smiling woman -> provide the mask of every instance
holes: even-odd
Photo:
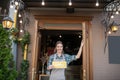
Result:
[[[77,54],[78,55],[69,55],[64,53],[63,48],[63,43],[61,41],[57,41],[55,47],[54,54],[50,56],[48,61],[48,65],[47,69],[50,70],[52,70],[50,75],[50,79],[48,80],[66,80],[65,77],[65,68],[67,68],[67,64],[68,64],[72,61],[77,59],[80,58],[82,51],[83,44],[84,44],[82,40],[81,45]],[[55,64],[56,63],[58,64]]]

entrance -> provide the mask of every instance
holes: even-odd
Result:
[[[68,79],[66,80],[92,80],[92,65],[90,52],[91,52],[89,47],[90,45],[89,40],[90,42],[89,35],[89,26],[90,28],[89,22],[90,18],[87,17],[86,21],[84,21],[83,17],[62,17],[56,16],[58,17],[52,16],[36,16],[36,18],[38,21],[38,34],[39,39],[37,43],[39,43],[38,50],[38,55],[36,60],[34,64],[36,65],[36,72],[39,72],[36,75],[37,79],[42,80],[46,80],[47,77],[47,80],[49,76],[49,72],[47,72],[46,67],[46,60],[42,57],[44,56],[49,57],[49,55],[51,55],[54,49],[55,43],[55,42],[59,40],[63,41],[64,46],[65,50],[65,52],[70,54],[76,53],[80,45],[82,38],[85,42],[81,58],[76,61],[71,62],[66,70],[66,76]],[[45,64],[44,67],[42,65],[43,62]],[[45,60],[45,63],[44,62]]]
[[[55,43],[58,41],[62,41],[64,45],[64,50],[65,54],[74,55],[76,55],[80,46],[80,45],[82,38],[82,31],[80,30],[40,30],[41,36],[41,49],[39,50],[42,50],[38,53],[40,53],[39,56],[39,60],[40,58],[39,63],[40,61],[39,66],[39,70],[40,74],[50,75],[50,73],[47,69],[47,59],[45,63],[43,63],[41,59],[43,59],[43,57],[46,57],[46,59],[51,55],[55,52],[54,51]],[[81,58],[78,59],[71,62],[67,67],[65,71],[66,80],[82,80],[82,55]],[[44,71],[42,71],[42,62],[44,65]]]

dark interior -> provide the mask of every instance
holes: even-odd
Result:
[[[64,49],[65,53],[67,53],[71,55],[74,54],[76,54],[81,42],[82,38],[82,31],[78,31],[64,30],[42,30],[40,31],[42,35],[42,42],[41,40],[42,44],[42,47],[43,45],[45,49],[48,47],[55,47],[55,43],[58,41],[62,41],[64,45]]]
[[[47,53],[49,57],[52,53],[53,55],[53,51],[55,46],[56,41],[60,40],[61,41],[63,42],[64,46],[64,51],[66,54],[75,55],[77,54],[78,49],[79,49],[82,38],[82,31],[78,30],[39,30],[40,34],[42,35],[41,40],[42,38],[41,43],[41,50],[40,48],[41,52],[40,57],[44,55],[44,53]],[[73,61],[68,65],[68,69],[67,67],[65,71],[66,75],[66,79],[67,78],[66,80],[75,80],[73,79],[78,80],[79,80],[82,78],[79,76],[83,74],[81,74],[82,64],[82,56],[80,59]],[[46,64],[45,69],[46,71],[46,68],[47,64]],[[40,69],[38,70],[41,70],[41,66]]]

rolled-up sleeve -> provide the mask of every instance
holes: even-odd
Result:
[[[47,65],[48,68],[51,64],[52,66],[52,62],[54,58],[53,55],[51,55],[48,60]]]
[[[76,60],[76,55],[73,55],[65,54],[65,58],[67,62],[68,65],[71,61]]]

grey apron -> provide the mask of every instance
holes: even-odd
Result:
[[[49,80],[65,80],[65,72],[64,74],[65,70],[66,69],[52,69],[51,73],[50,78]],[[56,59],[57,55],[55,53],[54,57],[54,61],[57,61],[55,60],[59,61],[58,60],[61,61],[65,60],[65,58],[63,54],[62,57],[64,59]]]

